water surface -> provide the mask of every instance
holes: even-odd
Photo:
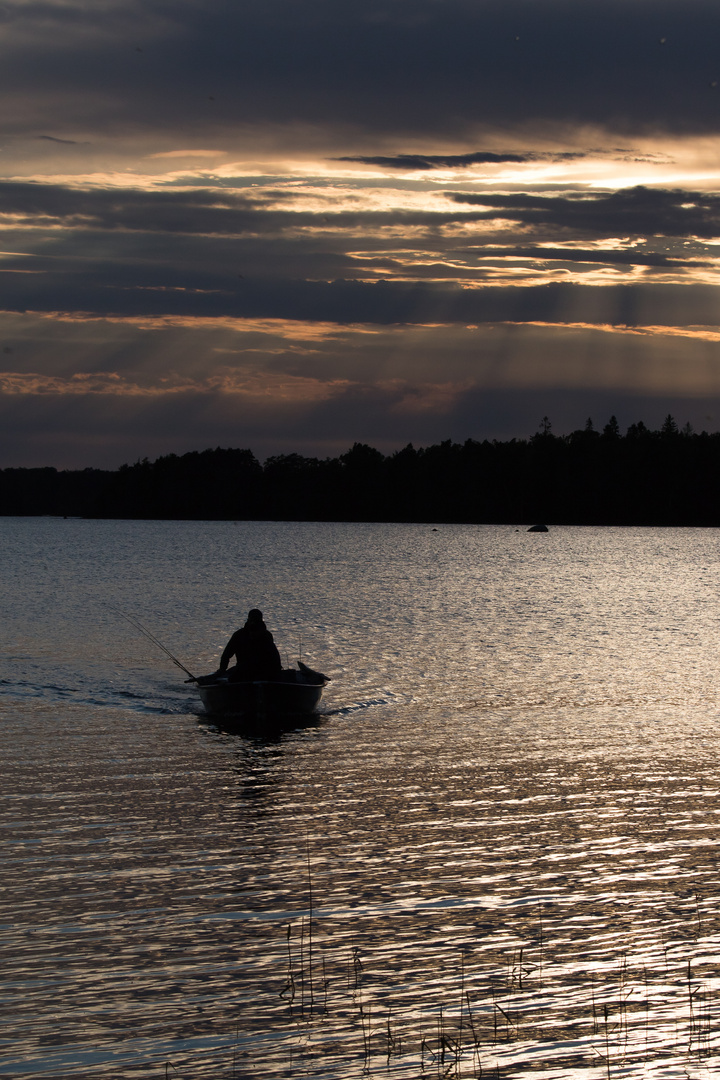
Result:
[[[718,658],[719,537],[714,530],[557,528],[544,536],[508,527],[0,519],[3,624],[0,637],[2,815],[3,1074],[13,1076],[358,1077],[370,1070],[390,1078],[415,1076],[700,1077],[717,1071],[720,940],[717,879],[720,800]],[[183,675],[118,613],[139,619],[193,672],[212,670],[229,635],[251,606],[261,607],[289,664],[300,656],[333,677],[314,723],[264,735],[223,730],[207,721]]]

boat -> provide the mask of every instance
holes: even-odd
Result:
[[[229,680],[226,676],[208,675],[195,679],[200,697],[206,713],[217,716],[276,717],[313,714],[319,702],[329,677],[298,662],[297,669],[284,669],[279,679],[238,682]]]

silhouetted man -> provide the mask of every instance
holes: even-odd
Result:
[[[253,608],[249,613],[245,625],[234,633],[222,654],[218,674],[223,674],[228,668],[230,660],[235,656],[237,665],[228,671],[228,680],[232,682],[243,681],[274,680],[280,677],[282,667],[280,656],[272,635],[266,628],[261,611]]]

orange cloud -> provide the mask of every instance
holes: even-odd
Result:
[[[399,379],[381,381],[376,384],[379,389],[394,395],[400,395],[393,406],[391,411],[403,413],[448,412],[462,394],[472,388],[473,381],[411,384]]]
[[[22,315],[52,322],[122,324],[145,330],[189,329],[204,330],[228,330],[238,333],[258,333],[299,341],[320,341],[346,336],[349,332],[353,334],[374,335],[382,333],[382,329],[359,324],[340,325],[332,322],[316,322],[277,318],[238,318],[230,316],[182,316],[178,315],[144,316],[99,315],[89,312],[75,311],[36,311],[27,309]],[[16,312],[3,312],[12,317],[20,317]]]
[[[132,397],[156,397],[186,393],[216,393],[266,399],[287,403],[304,403],[324,401],[347,389],[351,384],[348,380],[336,379],[325,382],[312,378],[276,373],[247,373],[225,370],[214,374],[203,380],[192,379],[171,375],[161,379],[156,383],[147,385],[125,378],[116,372],[77,373],[67,377],[50,376],[37,373],[0,372],[0,392],[9,395],[106,395]]]
[[[720,341],[720,330],[716,327],[698,326],[673,327],[660,325],[630,326],[621,324],[576,322],[550,323],[540,321],[516,322],[505,321],[493,324],[499,326],[537,327],[558,330],[576,330],[595,331],[603,333],[641,336],[680,337],[709,341]],[[474,326],[467,329],[479,329]]]

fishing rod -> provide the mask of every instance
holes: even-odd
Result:
[[[117,609],[110,609],[125,619],[164,652],[171,661],[190,678],[186,681],[194,682],[199,681],[155,636],[134,617],[127,614]]]

